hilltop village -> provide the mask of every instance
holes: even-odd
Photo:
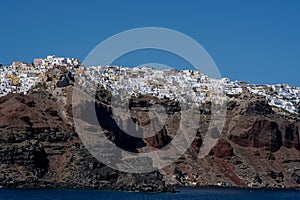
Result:
[[[8,94],[9,93],[18,93],[26,95],[28,91],[34,87],[38,83],[43,82],[45,79],[48,71],[57,67],[62,66],[68,67],[70,69],[80,65],[78,59],[72,58],[61,58],[54,56],[48,56],[45,58],[38,58],[34,59],[34,62],[30,64],[26,64],[22,62],[14,62],[10,65],[6,66],[0,64],[0,97]]]
[[[155,96],[159,98],[165,98],[174,99],[187,104],[198,106],[204,102],[214,100],[221,104],[225,99],[234,96],[238,96],[243,93],[247,93],[260,96],[268,100],[269,104],[274,108],[281,109],[293,114],[299,114],[300,96],[300,88],[290,86],[285,84],[267,85],[258,85],[237,81],[231,81],[227,78],[217,79],[213,79],[195,70],[173,70],[175,69],[160,70],[149,67],[133,68],[114,66],[99,66],[85,67],[75,58],[71,58],[57,57],[53,55],[44,58],[35,58],[32,64],[27,64],[20,62],[14,62],[9,66],[0,65],[0,97],[12,93],[20,93],[26,95],[30,89],[34,88],[38,83],[42,83],[45,79],[49,78],[48,72],[60,67],[64,67],[67,72],[69,78],[76,81],[78,85],[87,88],[94,88],[100,85],[106,89],[110,90],[112,94],[125,94],[137,96],[145,94]],[[56,87],[62,87],[66,85],[62,82],[58,82]]]

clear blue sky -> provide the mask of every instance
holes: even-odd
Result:
[[[28,62],[32,62],[34,57],[43,57],[49,54],[64,56],[76,57],[82,60],[98,43],[115,34],[128,29],[140,27],[155,26],[173,29],[186,34],[198,41],[208,52],[217,64],[222,75],[230,78],[258,83],[285,83],[300,86],[299,76],[300,68],[300,1],[295,0],[285,1],[269,0],[207,1],[141,0],[119,0],[97,1],[87,0],[83,1],[33,0],[23,1],[7,0],[0,3],[0,63],[7,64],[16,60]],[[124,65],[133,65],[137,62],[133,57],[124,61]],[[136,58],[142,60],[141,55]]]

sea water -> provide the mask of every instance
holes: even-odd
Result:
[[[115,199],[119,200],[128,199],[135,199],[154,200],[159,199],[163,200],[170,199],[177,200],[181,199],[188,200],[254,200],[300,200],[300,191],[292,190],[250,190],[246,189],[202,188],[176,188],[180,191],[177,193],[153,193],[131,192],[107,191],[99,190],[57,189],[0,189],[0,200],[14,200],[18,199],[31,200],[85,200],[111,199]]]

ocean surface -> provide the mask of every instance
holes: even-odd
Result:
[[[179,193],[151,193],[131,192],[127,192],[105,191],[99,190],[57,189],[0,189],[0,200],[14,200],[18,199],[31,200],[85,200],[111,199],[115,199],[119,200],[128,199],[135,199],[154,200],[159,199],[163,200],[170,199],[177,200],[181,199],[188,200],[248,200],[292,200],[300,200],[300,191],[288,190],[257,190],[235,189],[206,188],[205,188],[177,188],[179,191]]]

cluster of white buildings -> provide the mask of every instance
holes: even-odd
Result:
[[[79,60],[75,58],[55,57],[57,56],[54,55],[50,55],[45,58],[35,58],[34,61],[34,65],[37,66],[54,66],[52,65],[61,66],[79,66],[80,64]]]
[[[48,56],[45,58],[40,58],[34,59],[34,64],[27,64],[20,62],[13,62],[12,64],[5,66],[0,65],[0,97],[8,94],[9,93],[17,93],[26,94],[32,88],[40,81],[42,81],[47,71],[55,66],[70,66],[71,68],[80,64],[78,59],[72,58],[62,58],[54,56]]]
[[[266,98],[271,106],[281,109],[283,109],[291,113],[299,113],[300,101],[300,88],[290,86],[285,84],[267,85],[258,85],[247,83],[239,84],[238,82],[234,82],[235,85],[241,87],[246,87],[250,94],[262,96]]]
[[[270,104],[270,105],[278,107],[286,110],[292,113],[299,113],[300,93],[300,88],[292,87],[288,85],[278,84],[274,85],[268,87],[270,87],[273,94],[272,95],[268,94],[265,95],[268,100],[269,100]]]
[[[112,92],[112,94],[126,94],[136,96],[142,94],[146,94],[161,98],[175,99],[182,103],[190,105],[198,106],[204,102],[213,100],[215,102],[221,104],[227,99],[226,95],[238,95],[242,94],[244,90],[248,90],[249,94],[262,96],[266,98],[271,106],[286,110],[292,113],[299,113],[300,97],[300,88],[282,84],[272,85],[258,85],[237,81],[231,82],[228,78],[218,79],[212,79],[201,73],[196,70],[178,70],[172,69],[158,70],[150,67],[132,68],[113,66],[99,66],[87,67],[81,66],[77,58],[69,58],[57,57],[52,55],[45,58],[35,58],[33,64],[25,64],[21,62],[14,62],[10,65],[6,66],[0,66],[0,97],[12,92],[25,94],[40,81],[42,81],[48,70],[56,66],[63,66],[68,67],[69,71],[76,75],[78,84],[86,88],[93,88],[98,85],[101,85]]]
[[[27,94],[28,90],[32,88],[42,77],[41,75],[43,72],[44,74],[46,69],[39,69],[34,67],[34,66],[26,64],[19,62],[14,62],[10,65],[6,66],[1,66],[0,69],[0,97],[8,94],[9,93],[16,93]]]
[[[226,96],[225,95],[224,86],[227,81],[226,79],[219,80],[211,79],[197,71],[191,70],[175,70],[173,69],[159,70],[148,67],[135,68],[131,68],[112,66],[100,66],[96,67],[84,68],[84,75],[80,75],[79,84],[85,84],[84,87],[91,87],[95,83],[94,85],[100,84],[105,88],[111,91],[113,95],[126,94],[136,96],[142,94],[146,94],[161,98],[175,99],[182,103],[192,106],[197,106],[209,100],[213,100],[218,104],[222,104],[225,100]]]
[[[202,103],[213,99],[221,104],[224,101],[225,95],[239,95],[243,93],[243,90],[248,90],[249,94],[263,96],[268,100],[270,105],[279,108],[281,108],[292,113],[299,113],[300,93],[300,88],[293,87],[286,85],[258,85],[237,81],[231,82],[227,77],[219,80],[209,78],[205,75],[193,70],[176,70],[172,69],[162,70],[157,70],[149,67],[131,68],[112,66],[99,66],[81,69],[85,72],[80,75],[79,83],[84,85],[86,87],[91,87],[99,84],[113,93],[111,94],[127,94],[137,96],[140,94],[147,94],[162,98],[176,99],[181,102],[191,104],[198,106]]]

